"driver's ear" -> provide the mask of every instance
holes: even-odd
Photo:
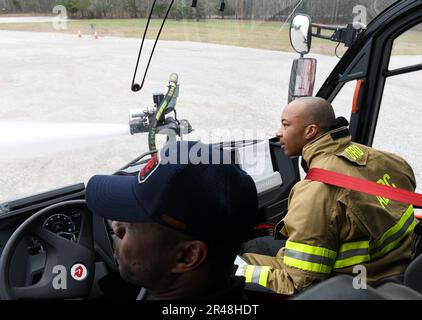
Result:
[[[205,260],[208,254],[208,250],[207,246],[204,242],[195,240],[194,241],[188,240],[190,241],[183,241],[179,243],[175,258],[175,263],[171,271],[175,273],[182,273],[193,270],[200,266]]]
[[[305,139],[309,141],[313,139],[318,135],[319,131],[319,127],[315,124],[310,124],[312,125],[308,125],[305,129]]]

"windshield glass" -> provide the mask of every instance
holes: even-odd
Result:
[[[180,88],[176,107],[178,119],[188,119],[194,130],[187,138],[207,142],[237,139],[264,139],[273,137],[278,126],[281,108],[286,104],[292,61],[300,56],[290,47],[289,26],[293,16],[300,12],[311,16],[314,23],[334,25],[343,25],[356,21],[366,25],[393,1],[365,1],[333,0],[315,1],[273,0],[258,1],[246,0],[198,0],[196,8],[192,8],[192,1],[175,0],[152,59],[143,89],[135,93],[131,91],[131,82],[141,39],[153,1],[105,1],[70,1],[0,1],[0,203],[64,186],[87,181],[93,174],[111,174],[130,161],[148,150],[147,133],[131,135],[129,129],[129,110],[134,109],[146,109],[153,106],[152,93],[166,92],[170,73],[178,73]],[[318,62],[315,93],[346,49],[334,42],[318,39],[313,41],[311,53],[307,57],[316,57]],[[156,1],[136,80],[140,84],[156,36],[171,1]],[[160,136],[158,146],[164,142]]]

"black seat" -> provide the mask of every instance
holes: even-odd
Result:
[[[349,275],[338,275],[313,286],[302,293],[296,296],[291,300],[381,300],[386,299],[373,288],[369,286],[365,289],[358,290],[353,288],[353,277]]]
[[[422,300],[422,294],[403,284],[392,282],[388,282],[390,283],[385,283],[377,287],[376,289],[378,293],[388,300]]]
[[[403,284],[404,282],[404,273],[402,274],[394,275],[381,278],[376,281],[371,285],[372,287],[376,288],[386,283],[391,283],[391,282],[399,284]]]
[[[300,294],[294,297],[293,300],[422,300],[422,294],[411,288],[399,283],[393,282],[386,282],[376,288],[368,285],[366,289],[355,289],[353,286],[353,277],[349,275],[339,275],[322,282],[312,287]]]
[[[419,254],[409,265],[405,271],[404,276],[404,285],[405,285],[422,294],[422,254]]]

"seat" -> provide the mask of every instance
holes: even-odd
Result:
[[[369,286],[365,289],[358,290],[353,287],[353,277],[349,275],[338,275],[313,286],[302,293],[296,296],[291,300],[384,300],[385,298],[377,292],[377,290]]]
[[[404,276],[404,285],[405,285],[422,294],[422,254],[419,254],[408,266],[405,271]]]
[[[353,276],[347,275],[342,275],[336,276],[311,287],[302,293],[294,297],[293,300],[422,300],[422,293],[416,289],[421,289],[422,283],[422,277],[419,271],[422,270],[422,254],[410,264],[404,275],[404,284],[392,281],[380,283],[376,288],[368,285],[366,289],[355,289],[353,286]],[[398,279],[391,278],[393,281]]]
[[[394,275],[381,278],[376,281],[371,285],[372,287],[376,288],[386,283],[390,283],[391,282],[399,284],[403,284],[404,282],[404,273],[402,274]]]
[[[422,294],[405,285],[393,282],[389,282],[381,285],[376,288],[376,291],[387,300],[422,300]]]

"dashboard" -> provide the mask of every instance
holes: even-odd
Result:
[[[76,242],[78,241],[81,225],[81,212],[77,209],[71,209],[67,210],[60,210],[50,215],[44,219],[43,226],[44,229],[70,241]],[[45,251],[41,241],[35,236],[29,235],[26,238],[28,255],[32,256],[41,254]]]
[[[84,183],[74,185],[6,203],[1,205],[0,216],[0,255],[7,242],[18,227],[27,219],[37,212],[51,205],[70,200],[84,200]],[[18,287],[32,285],[38,282],[42,276],[44,271],[49,247],[34,234],[28,233],[22,239],[18,245],[12,257],[10,279],[11,284]],[[78,242],[80,233],[83,214],[87,207],[79,205],[80,206],[64,206],[51,209],[39,222],[45,230],[72,242]],[[117,265],[114,257],[110,226],[103,218],[93,215],[92,230],[94,238],[96,273],[95,278],[100,279],[109,273],[117,271]]]

